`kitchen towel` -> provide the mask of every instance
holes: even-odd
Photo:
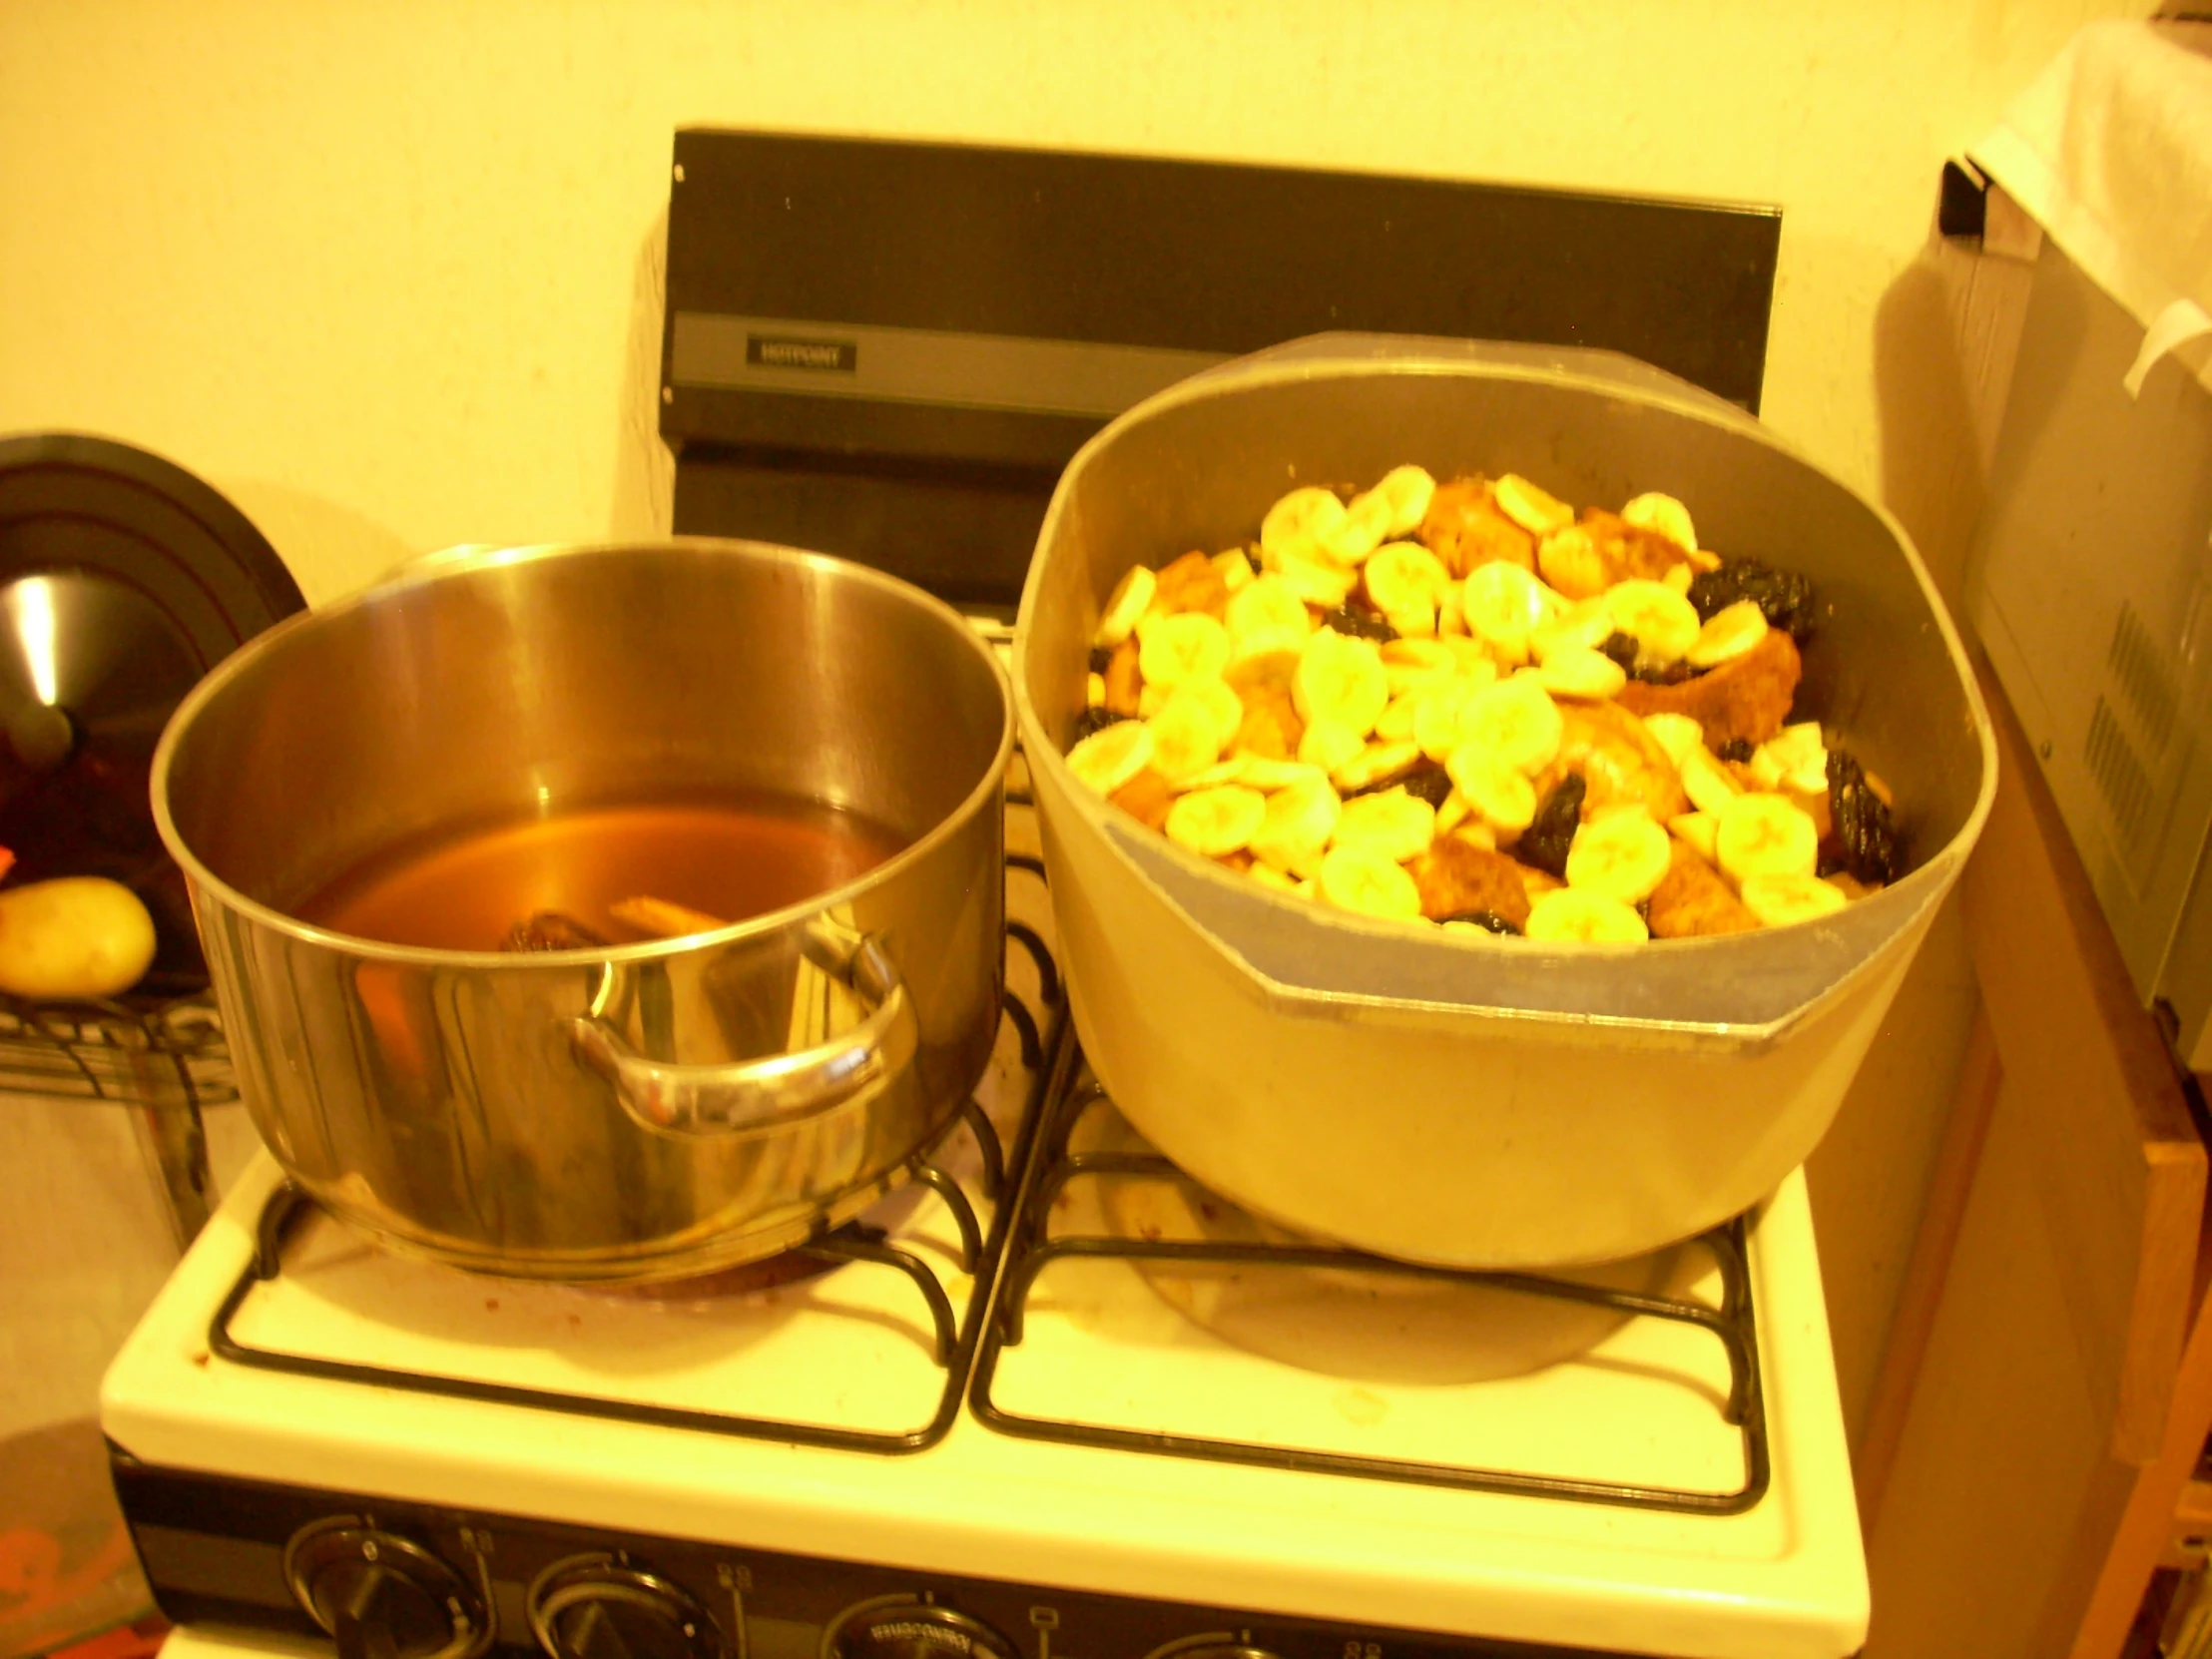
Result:
[[[2158,358],[2172,351],[2212,389],[2212,23],[2106,20],[2083,28],[2009,107],[1999,125],[1969,149],[1970,158],[2039,224],[2065,254],[2143,324],[2146,337],[2125,382],[2132,396]]]

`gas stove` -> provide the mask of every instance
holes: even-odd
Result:
[[[1804,1181],[1798,1174],[1738,1222],[1661,1257],[1552,1280],[1435,1274],[1294,1238],[1210,1196],[1150,1153],[1091,1080],[1065,1015],[1034,816],[1017,773],[1008,799],[1008,1011],[976,1103],[877,1211],[768,1267],[643,1293],[507,1284],[382,1255],[291,1194],[266,1158],[237,1184],[110,1371],[102,1410],[128,1519],[184,1659],[336,1649],[346,1659],[1402,1659],[1599,1652],[1735,1659],[1838,1659],[1864,1637],[1868,1587]],[[1003,620],[1059,467],[1119,407],[1207,361],[1324,327],[1608,344],[1757,409],[1778,228],[1774,212],[1123,158],[687,131],[674,154],[661,425],[677,457],[675,528],[807,545],[875,564]],[[1388,259],[1292,260],[1319,221]]]
[[[1559,1281],[1430,1274],[1277,1235],[1153,1160],[1090,1080],[1063,1015],[1033,815],[1016,780],[1008,815],[1009,1014],[977,1101],[911,1184],[804,1257],[646,1293],[510,1283],[384,1255],[291,1194],[266,1156],[238,1183],[108,1374],[102,1406],[126,1513],[163,1608],[202,1648],[334,1643],[345,1659],[472,1659],[497,1649],[583,1659],[1146,1659],[1200,1647],[1300,1659],[1584,1652],[1833,1659],[1857,1648],[1867,1618],[1865,1570],[1802,1177],[1728,1230],[1667,1256]]]

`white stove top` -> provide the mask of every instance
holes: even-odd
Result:
[[[1412,1631],[1709,1659],[1838,1659],[1864,1639],[1868,1586],[1803,1179],[1794,1174],[1754,1218],[1750,1256],[1772,1472],[1765,1496],[1742,1514],[1669,1512],[1034,1440],[997,1431],[963,1407],[942,1439],[908,1455],[800,1445],[252,1368],[210,1353],[210,1319],[252,1262],[258,1216],[280,1176],[265,1155],[239,1184],[118,1358],[103,1388],[103,1424],[114,1443],[148,1465],[714,1543],[740,1566],[753,1550]],[[990,1393],[999,1409],[1149,1432],[1207,1434],[1349,1453],[1731,1493],[1746,1482],[1742,1436],[1721,1415],[1730,1370],[1709,1333],[1634,1319],[1581,1354],[1525,1375],[1482,1379],[1495,1355],[1464,1340],[1468,1292],[1331,1277],[1209,1275],[1154,1286],[1126,1262],[1060,1262],[1046,1269],[1029,1300],[1022,1339],[999,1356]],[[251,1291],[229,1328],[247,1346],[508,1386],[572,1391],[682,1410],[779,1416],[901,1435],[926,1428],[945,1389],[916,1293],[897,1273],[868,1263],[748,1297],[668,1300],[492,1281],[383,1256],[319,1214],[293,1231],[281,1276]],[[960,1316],[972,1283],[956,1268],[957,1233],[941,1200],[927,1192],[904,1201],[898,1238],[931,1264]],[[1010,1136],[1028,1076],[1009,1025],[981,1100]],[[1672,1283],[1711,1295],[1710,1261],[1693,1256]],[[1083,1226],[1099,1200],[1071,1189],[1057,1224]],[[1034,880],[1012,875],[1010,908],[1035,917]],[[1149,1212],[1123,1224],[1174,1231],[1178,1218]],[[1015,948],[1009,970],[1018,991],[1037,984]],[[1520,1328],[1516,1341],[1541,1345],[1559,1334]]]

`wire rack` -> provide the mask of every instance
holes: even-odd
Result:
[[[190,1110],[233,1102],[239,1098],[231,1060],[212,995],[205,993],[158,1000],[131,998],[78,1003],[30,1003],[0,995],[0,1092],[54,1098],[101,1100],[123,1105]]]

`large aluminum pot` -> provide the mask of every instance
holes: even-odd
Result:
[[[949,607],[881,574],[812,554],[748,543],[686,540],[652,545],[464,551],[260,636],[201,684],[174,716],[154,761],[153,792],[160,830],[188,876],[244,1099],[272,1152],[319,1202],[393,1249],[499,1275],[585,1281],[665,1279],[771,1255],[860,1211],[943,1133],[987,1065],[999,1018],[1002,936],[1002,790],[1013,727],[1002,676],[983,641]],[[372,855],[540,810],[751,791],[856,813],[904,842],[902,850],[834,889],[719,930],[666,940],[522,955],[377,943],[299,921],[291,910]]]
[[[1074,458],[1047,512],[1016,627],[1015,686],[1077,1029],[1101,1081],[1144,1136],[1209,1187],[1279,1224],[1409,1260],[1484,1269],[1625,1259],[1685,1238],[1756,1203],[1809,1154],[1829,1125],[1927,927],[1977,835],[1995,789],[1993,738],[1959,643],[1918,558],[1895,522],[1734,408],[1631,360],[1601,353],[1337,335],[1261,354],[1173,386],[1112,423]],[[1572,501],[1614,504],[1653,488],[1684,498],[1708,547],[1761,556],[1810,576],[1826,604],[1798,702],[1895,788],[1913,870],[1828,921],[1726,938],[1567,949],[1362,918],[1277,894],[1168,842],[1078,785],[1061,759],[1084,694],[1088,649],[1103,600],[1126,567],[1247,541],[1272,500],[1301,482],[1366,483],[1410,460],[1438,475],[1519,470]]]

